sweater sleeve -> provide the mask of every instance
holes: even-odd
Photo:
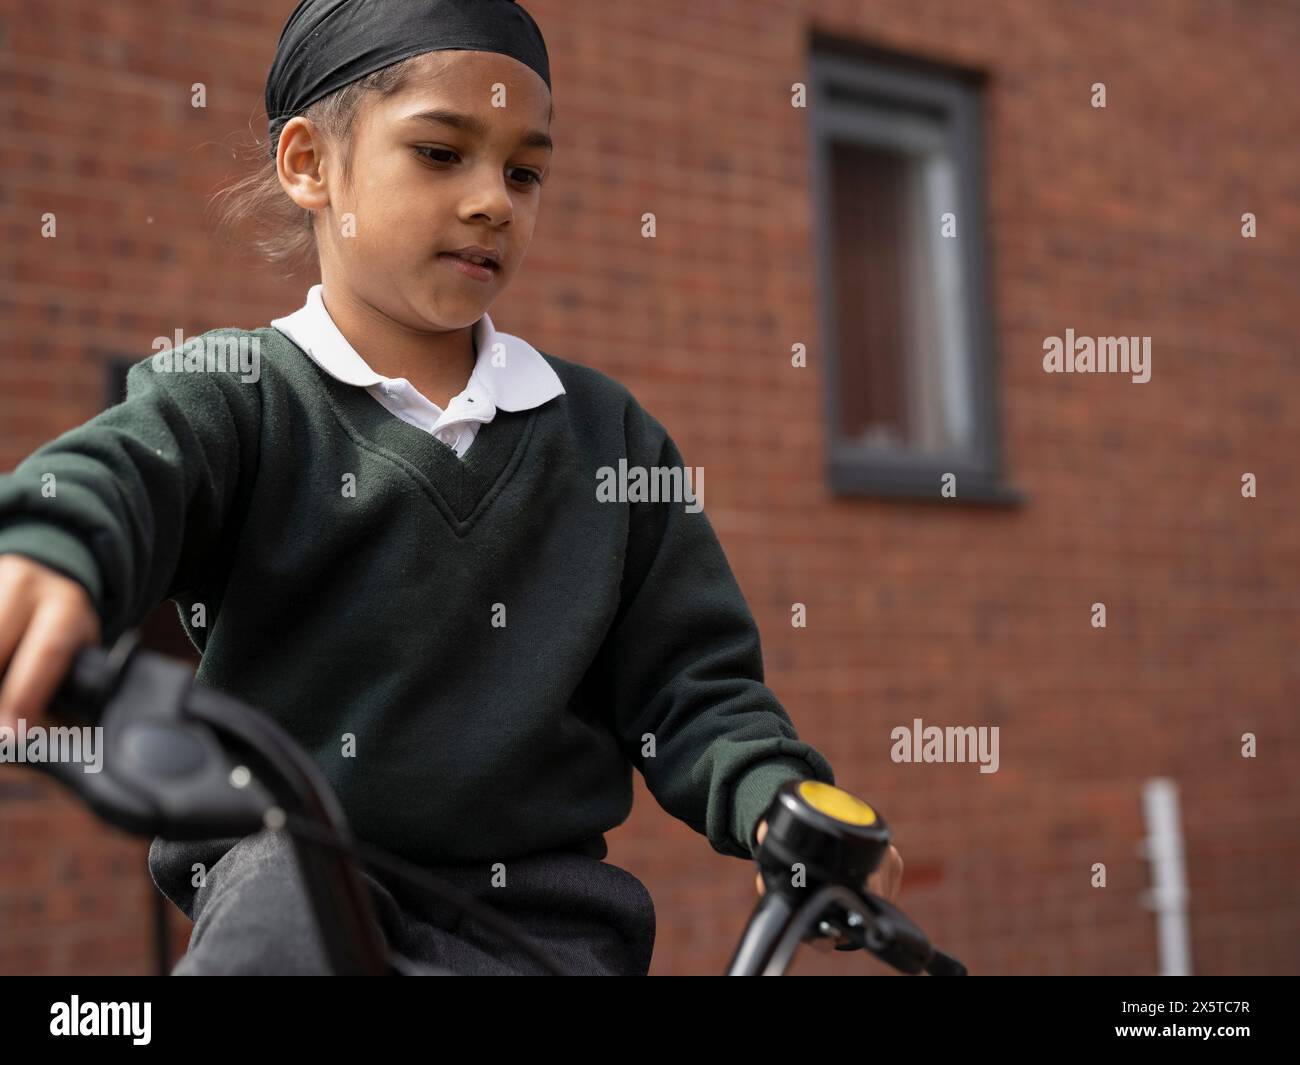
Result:
[[[753,857],[755,827],[783,782],[799,777],[834,783],[832,767],[824,756],[799,738],[787,713],[765,683],[758,629],[709,520],[700,504],[679,501],[632,501],[620,605],[598,656],[615,730],[629,759],[640,769],[652,794],[665,810],[708,838],[716,853],[743,858]],[[626,417],[628,471],[635,466],[684,469],[683,457],[664,427],[633,400]],[[682,480],[698,498],[701,488],[693,475]]]
[[[42,446],[0,479],[0,553],[22,554],[56,570],[84,585],[100,617],[106,643],[140,622],[161,601],[201,586],[241,481],[255,464],[261,417],[260,387],[229,371],[167,371],[151,355],[128,369],[126,399]],[[182,355],[212,332],[171,353],[173,365],[181,365]],[[217,330],[212,333],[243,333],[238,330]]]

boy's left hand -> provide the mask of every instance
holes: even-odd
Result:
[[[875,872],[869,875],[866,886],[868,892],[882,897],[892,903],[896,901],[900,890],[903,871],[903,862],[897,849],[890,843],[887,852]],[[767,831],[766,820],[761,820],[756,831],[757,842],[761,843]],[[757,892],[760,897],[766,892],[761,873],[756,875]]]

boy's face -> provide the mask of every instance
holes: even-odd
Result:
[[[384,99],[371,95],[361,106],[353,133],[352,183],[345,182],[338,147],[327,148],[322,173],[329,209],[318,212],[315,222],[323,275],[331,286],[342,283],[354,297],[415,331],[461,329],[475,323],[518,271],[532,237],[541,199],[539,181],[548,175],[551,149],[540,141],[549,131],[550,94],[543,80],[525,64],[493,52],[441,51],[421,56],[416,75],[398,92]],[[485,281],[470,275],[445,253],[475,244],[497,251],[500,263]],[[449,112],[464,119],[460,124],[416,116],[429,111]]]

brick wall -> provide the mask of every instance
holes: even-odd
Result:
[[[1295,973],[1300,915],[1299,587],[1297,330],[1291,290],[1300,271],[1300,80],[1294,60],[1300,10],[1279,2],[946,0],[582,3],[530,0],[551,50],[558,148],[530,258],[493,320],[549,352],[598,367],[626,383],[675,436],[689,464],[707,467],[710,514],[763,632],[767,677],[805,737],[833,762],[839,783],[880,806],[907,864],[900,904],[944,946],[982,973],[1143,973],[1157,971],[1139,795],[1145,779],[1168,775],[1180,785],[1190,883],[1192,958],[1197,973]],[[209,237],[204,197],[234,171],[223,141],[258,117],[264,75],[290,2],[61,3],[0,4],[1,317],[0,468],[100,409],[106,359],[149,354],[152,337],[232,325],[254,328],[298,306],[310,279],[280,281]],[[811,29],[985,72],[991,281],[1006,464],[1025,505],[1002,509],[831,497],[826,487],[805,114],[789,107]],[[0,973],[148,971],[151,910],[142,844],[101,826],[39,779],[5,770],[0,786]],[[721,972],[753,900],[753,873],[659,809],[638,778],[636,812],[610,839],[610,858],[647,882],[660,914],[655,974]],[[1065,332],[1153,336],[1152,381],[1043,374],[1042,340]],[[928,724],[1000,726],[1002,767],[893,764],[889,731],[918,717]],[[885,972],[864,956],[805,954],[797,972]],[[790,344],[809,343],[809,369],[789,367]],[[60,238],[41,240],[40,215],[56,212]],[[658,239],[639,237],[642,212],[658,215]],[[1241,733],[1259,736],[1259,757],[1240,757]],[[808,628],[790,627],[791,603],[807,603]],[[208,85],[207,109],[189,107],[194,81]],[[1107,603],[1108,627],[1089,625],[1091,603]],[[1092,863],[1107,863],[1108,887],[1089,886]],[[1107,108],[1089,107],[1091,85],[1107,84]],[[1258,476],[1258,499],[1240,497],[1245,471]],[[1258,238],[1239,235],[1245,211],[1258,216]]]

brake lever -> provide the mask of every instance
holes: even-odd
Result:
[[[834,935],[841,938],[833,947],[838,951],[867,950],[885,960],[890,961],[870,946],[861,913],[854,911],[837,910],[826,915],[819,923],[819,934],[827,937]],[[934,976],[969,975],[965,965],[954,957],[932,946],[925,940],[929,948],[929,955],[922,967],[923,971]],[[924,941],[924,935],[908,917],[886,900],[863,892],[863,902],[873,907],[890,913],[885,918],[896,926],[900,918],[914,929]]]

